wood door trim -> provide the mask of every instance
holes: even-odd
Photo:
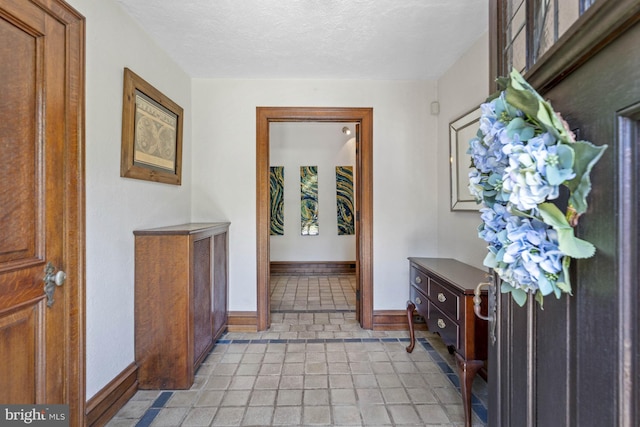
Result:
[[[270,324],[269,281],[270,260],[269,247],[270,228],[269,171],[269,122],[356,122],[361,124],[361,145],[356,155],[356,164],[361,166],[357,172],[358,182],[356,186],[356,204],[360,217],[356,230],[360,253],[360,259],[356,261],[360,270],[361,308],[361,326],[366,329],[371,329],[373,325],[373,160],[372,154],[373,120],[373,108],[272,107],[256,107],[256,187],[257,279],[257,331],[266,330]]]
[[[78,14],[75,21],[68,25],[69,42],[68,65],[68,96],[67,103],[69,109],[67,129],[68,140],[66,150],[67,159],[66,164],[66,188],[65,224],[66,236],[64,249],[66,262],[70,270],[76,272],[75,281],[71,281],[72,289],[68,289],[69,331],[68,342],[69,390],[70,418],[73,426],[74,419],[84,425],[85,421],[85,315],[85,163],[84,159],[85,127],[84,115],[85,107],[85,22],[84,17]]]

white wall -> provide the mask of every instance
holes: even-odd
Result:
[[[482,263],[486,253],[486,244],[477,235],[477,227],[481,222],[479,212],[457,211],[450,211],[449,144],[449,123],[455,120],[481,104],[489,94],[489,52],[488,35],[486,32],[438,81],[438,97],[440,104],[440,113],[438,117],[438,174],[439,190],[437,199],[438,213],[438,256],[454,258],[482,269],[486,270]]]
[[[341,129],[347,125],[355,132],[355,124],[335,123],[285,122],[270,124],[270,166],[284,166],[284,235],[270,236],[270,261],[355,261],[355,235],[338,235],[336,208],[336,189],[335,166],[353,166],[355,174],[355,139],[353,135],[345,135]],[[318,166],[318,212],[319,234],[314,236],[301,236],[300,205],[300,166]]]
[[[230,234],[229,307],[232,311],[256,311],[256,106],[373,107],[374,216],[373,221],[374,309],[403,309],[408,296],[408,255],[437,256],[437,199],[438,195],[436,118],[430,115],[428,107],[435,96],[435,81],[227,80],[194,79],[192,83],[193,135],[195,142],[193,156],[193,220],[231,220]]]
[[[132,230],[188,222],[190,218],[191,194],[191,80],[178,66],[167,57],[114,2],[102,0],[70,0],[70,4],[86,17],[86,367],[86,394],[89,399],[134,361],[134,242]],[[122,95],[123,94],[123,67],[128,67],[181,106],[185,113],[183,140],[183,173],[181,186],[154,183],[120,177]]]

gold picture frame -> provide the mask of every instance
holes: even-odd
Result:
[[[121,177],[125,177],[177,185],[181,185],[183,112],[182,108],[128,68],[124,68],[123,87],[122,136],[121,165]]]
[[[470,140],[475,137],[479,127],[479,121],[481,114],[480,108],[478,107],[450,123],[450,180],[451,200],[450,211],[478,211],[481,205],[476,202],[475,199],[468,190],[469,179],[468,174],[471,168],[471,157],[467,152]]]

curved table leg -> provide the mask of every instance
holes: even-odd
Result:
[[[413,313],[415,309],[415,304],[411,301],[407,301],[407,317],[409,326],[410,338],[410,344],[406,347],[406,351],[410,353],[413,351],[415,344],[414,323],[413,322]]]
[[[465,418],[465,427],[472,427],[472,413],[471,396],[473,379],[480,368],[484,365],[483,361],[477,360],[465,360],[459,353],[455,354],[460,382]]]

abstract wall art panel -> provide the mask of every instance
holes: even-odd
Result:
[[[353,175],[353,166],[336,166],[336,191],[337,213],[337,219],[338,235],[351,235],[355,234],[354,212],[354,198]]]
[[[318,235],[319,231],[318,216],[318,177],[317,166],[300,166],[300,173],[301,195],[301,235]]]
[[[271,211],[270,235],[284,235],[284,166],[272,166],[270,169],[270,189]]]

